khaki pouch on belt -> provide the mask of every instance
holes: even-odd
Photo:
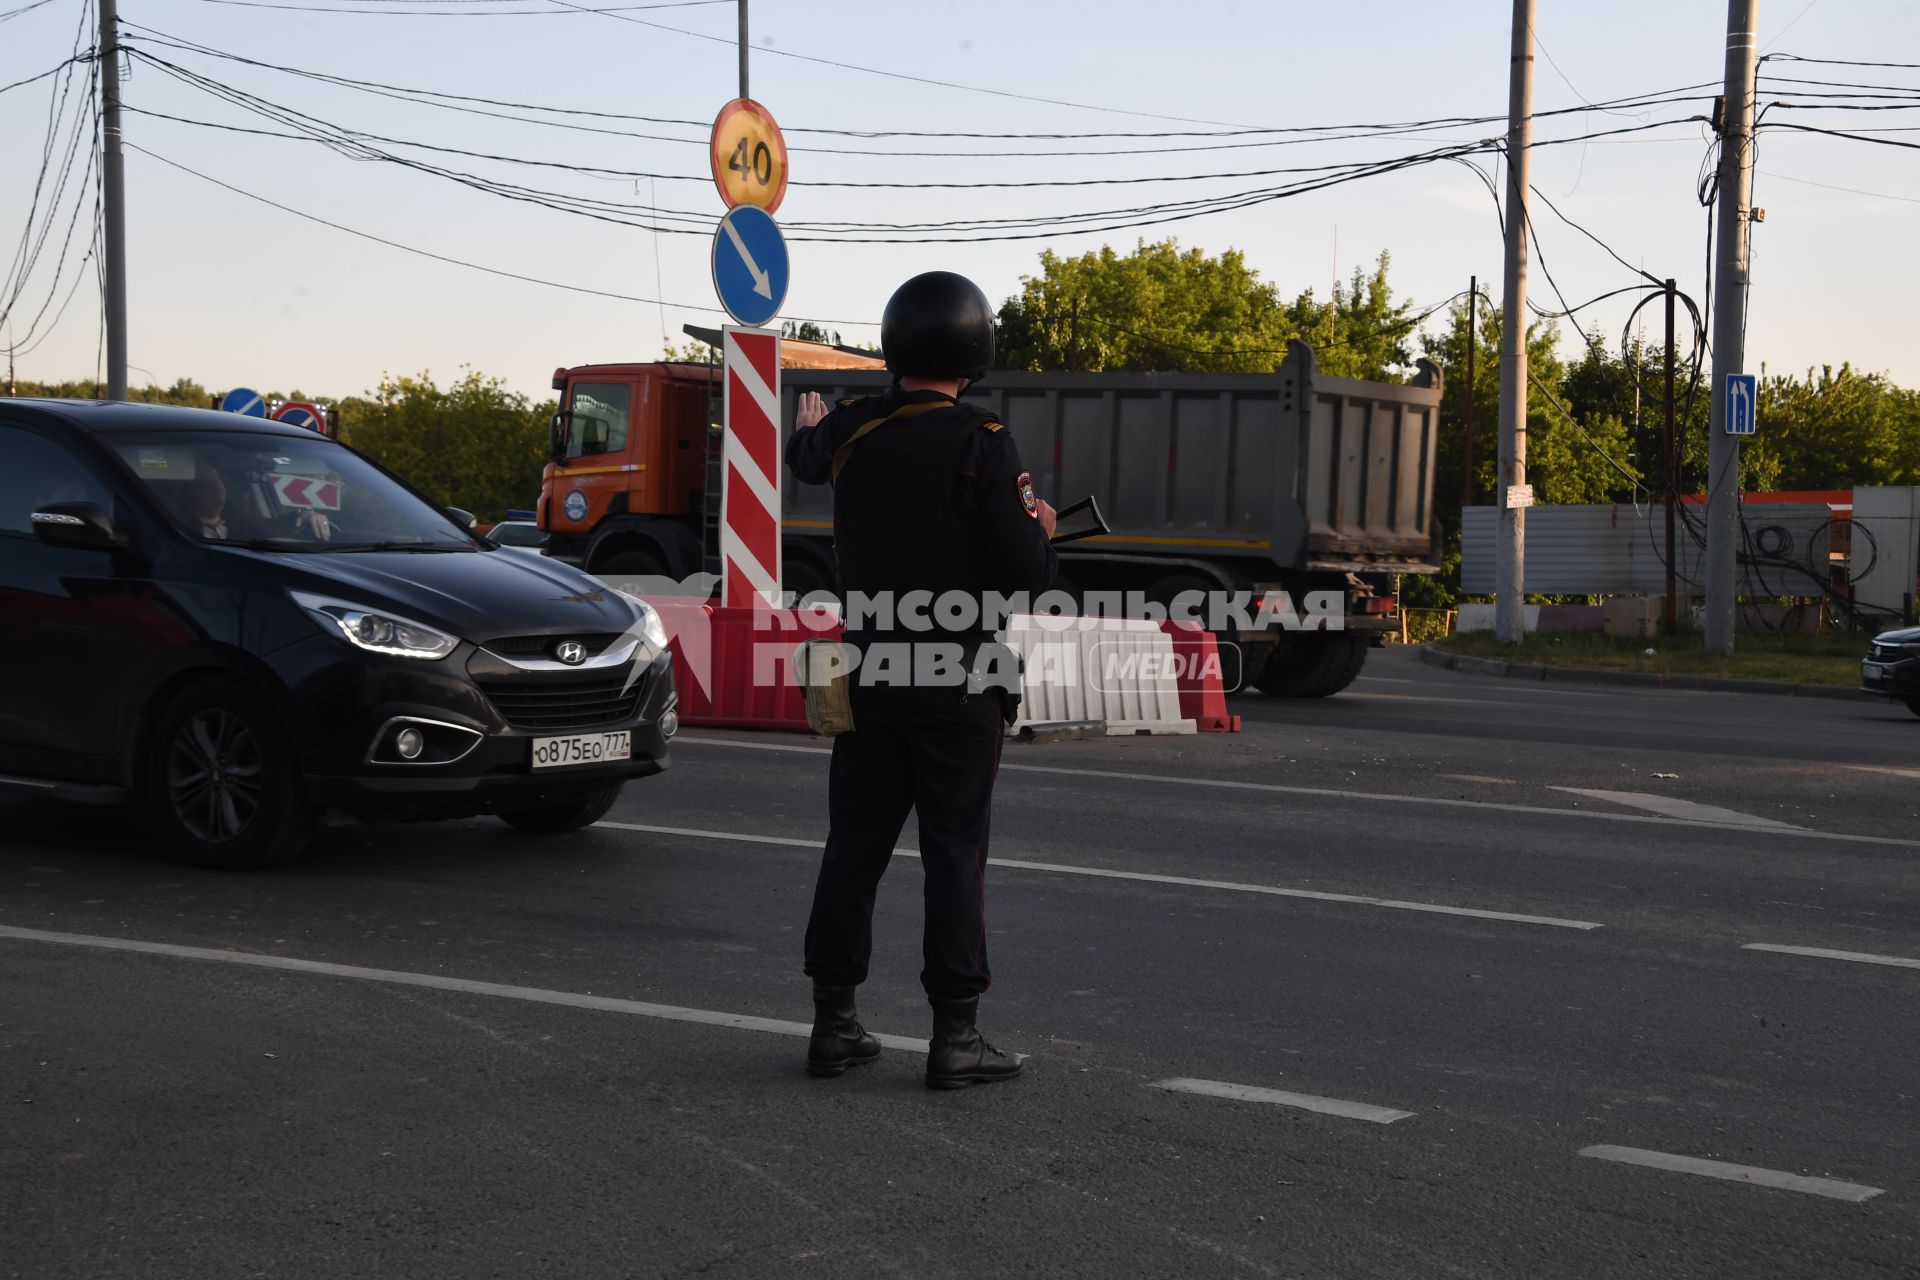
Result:
[[[837,640],[815,637],[801,643],[795,652],[795,673],[802,687],[808,723],[813,731],[823,736],[834,737],[854,730],[850,691],[853,656],[850,647]]]

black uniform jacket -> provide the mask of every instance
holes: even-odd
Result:
[[[893,389],[881,396],[843,401],[814,428],[795,431],[786,449],[786,462],[803,483],[834,483],[834,536],[842,588],[849,595],[924,591],[936,598],[959,591],[979,601],[985,593],[1039,595],[1053,584],[1057,557],[1037,519],[1037,497],[1010,432],[986,411],[935,392]],[[860,625],[861,619],[850,616],[849,640],[988,638],[1002,620],[982,615],[971,626],[937,626],[933,633]],[[835,457],[860,427],[904,408],[910,410],[850,444],[835,478]]]

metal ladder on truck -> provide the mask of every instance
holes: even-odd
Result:
[[[709,364],[716,374],[709,382],[709,406],[701,521],[702,567],[705,572],[716,575],[722,574],[720,549],[722,514],[722,487],[724,474],[723,445],[724,385],[717,360],[710,354]]]

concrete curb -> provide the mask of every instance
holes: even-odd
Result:
[[[1673,690],[1762,694],[1851,701],[1877,700],[1874,695],[1852,688],[1764,680],[1551,666],[1533,663],[1519,663],[1452,653],[1429,644],[1419,646],[1419,660],[1430,665],[1471,674],[1505,678],[1626,687],[1659,688]]]

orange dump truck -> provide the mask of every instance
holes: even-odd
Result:
[[[1309,347],[1295,341],[1280,371],[1264,374],[992,374],[968,394],[1008,424],[1040,493],[1061,507],[1091,493],[1113,532],[1061,547],[1061,588],[1076,596],[1134,592],[1161,603],[1193,590],[1336,604],[1339,629],[1292,630],[1274,623],[1211,625],[1237,648],[1228,656],[1229,675],[1275,695],[1324,696],[1347,686],[1362,668],[1368,648],[1396,630],[1392,575],[1438,571],[1432,501],[1442,381],[1437,367],[1423,360],[1408,384],[1371,382],[1322,376]],[[718,570],[720,371],[717,365],[662,362],[564,367],[553,378],[561,398],[537,510],[550,554],[596,572],[686,577]],[[782,476],[784,588],[799,593],[835,589],[830,491]],[[873,358],[818,343],[782,342],[783,437],[791,429],[795,397],[809,390],[833,399],[879,393],[890,379]]]

